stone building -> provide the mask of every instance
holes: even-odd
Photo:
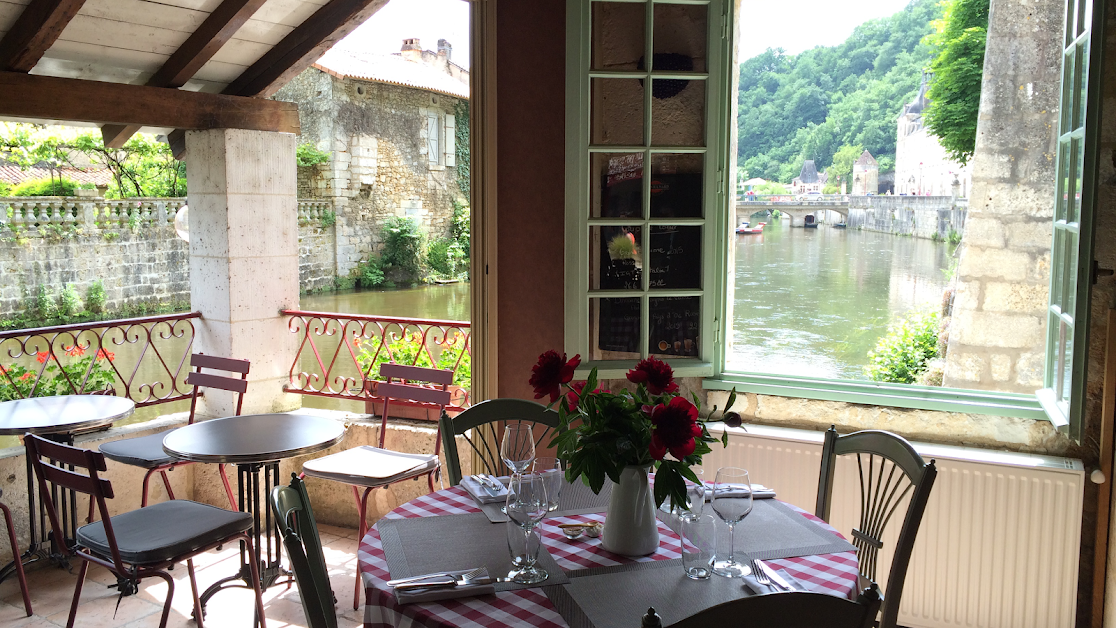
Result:
[[[865,150],[853,165],[851,195],[858,195],[877,194],[879,191],[879,167],[877,162],[869,151]]]
[[[814,160],[806,160],[803,165],[799,176],[792,180],[791,186],[791,190],[793,194],[821,193],[827,181],[828,177],[827,173],[818,173]]]
[[[911,102],[905,105],[897,120],[897,138],[894,189],[896,194],[943,196],[952,196],[954,181],[959,184],[959,198],[968,198],[973,182],[972,163],[964,165],[950,158],[935,136],[931,135],[923,120],[923,112],[930,102],[927,97],[928,75],[924,75],[920,90]]]
[[[310,144],[329,154],[329,162],[298,170],[299,197],[333,200],[337,229],[335,260],[337,276],[345,276],[361,259],[380,247],[382,222],[394,216],[415,218],[431,237],[448,237],[454,202],[467,202],[467,192],[460,187],[457,169],[459,151],[468,152],[468,138],[458,142],[458,120],[467,125],[469,88],[468,70],[452,62],[452,46],[440,39],[437,51],[423,50],[418,39],[405,39],[399,54],[369,54],[335,48],[276,93],[276,99],[298,103],[301,126],[300,144]]]

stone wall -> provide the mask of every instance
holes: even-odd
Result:
[[[468,202],[457,184],[453,130],[455,108],[461,99],[434,91],[355,78],[334,76],[316,68],[309,68],[280,90],[274,98],[298,103],[303,132],[298,140],[330,153],[330,162],[311,168],[299,168],[299,190],[313,198],[332,199],[337,217],[335,249],[337,273],[345,276],[361,260],[382,247],[381,225],[392,216],[415,218],[431,237],[448,237],[455,200]],[[437,153],[433,159],[428,151],[428,118],[432,115],[438,119]]]
[[[847,223],[848,228],[914,236],[929,239],[944,240],[963,234],[965,226],[967,203],[950,197],[916,196],[850,196]]]

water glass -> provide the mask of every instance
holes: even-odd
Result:
[[[682,563],[687,577],[697,580],[703,580],[711,577],[716,541],[716,522],[712,515],[682,515],[680,522],[680,533],[682,552]]]
[[[508,546],[511,558],[512,570],[507,576],[512,579],[521,569],[536,562],[541,544],[541,539],[536,528],[529,533],[525,535],[523,529],[517,524],[509,519],[506,525],[506,533]]]
[[[544,480],[548,503],[548,512],[555,512],[558,508],[562,487],[565,482],[562,464],[559,459],[552,457],[536,457],[533,466],[533,472],[541,475]]]
[[[748,471],[739,468],[723,467],[718,470],[713,489],[711,504],[713,511],[729,526],[729,544],[728,555],[726,559],[717,558],[714,563],[714,573],[725,577],[736,578],[752,574],[748,564],[735,561],[734,529],[736,525],[746,517],[752,509],[753,500]]]
[[[692,515],[690,516],[701,516],[703,512],[705,500],[705,495],[704,474],[702,469],[691,469],[698,478],[698,483],[694,484],[687,484],[686,492],[687,500],[687,504],[685,508],[679,508],[677,514],[680,516]]]
[[[544,478],[540,475],[532,473],[526,474],[520,473],[512,477],[509,483],[506,510],[509,520],[522,529],[524,537],[524,546],[528,548],[531,544],[530,538],[535,528],[548,511],[548,503],[546,495]],[[512,577],[515,582],[525,584],[532,584],[544,581],[548,577],[548,573],[536,565],[537,550],[533,556],[531,552],[524,553],[523,567]]]
[[[511,471],[513,475],[522,473],[528,469],[535,458],[535,444],[533,432],[533,424],[525,424],[521,422],[506,425],[501,447],[501,457],[503,461]]]

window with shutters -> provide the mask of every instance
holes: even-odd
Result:
[[[442,144],[441,137],[443,131],[440,123],[438,114],[435,112],[427,112],[426,117],[426,151],[428,162],[432,165],[438,165],[442,163],[443,155],[440,148]]]

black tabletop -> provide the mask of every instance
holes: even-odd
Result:
[[[68,433],[110,425],[115,421],[130,415],[135,411],[135,403],[129,398],[104,395],[63,395],[0,402],[0,435],[22,435],[28,432],[39,434]]]
[[[238,416],[202,421],[173,430],[163,439],[163,448],[169,454],[188,461],[219,463],[253,463],[268,462],[315,452],[328,448],[344,439],[345,429],[343,422],[318,416],[291,414],[260,414]]]

